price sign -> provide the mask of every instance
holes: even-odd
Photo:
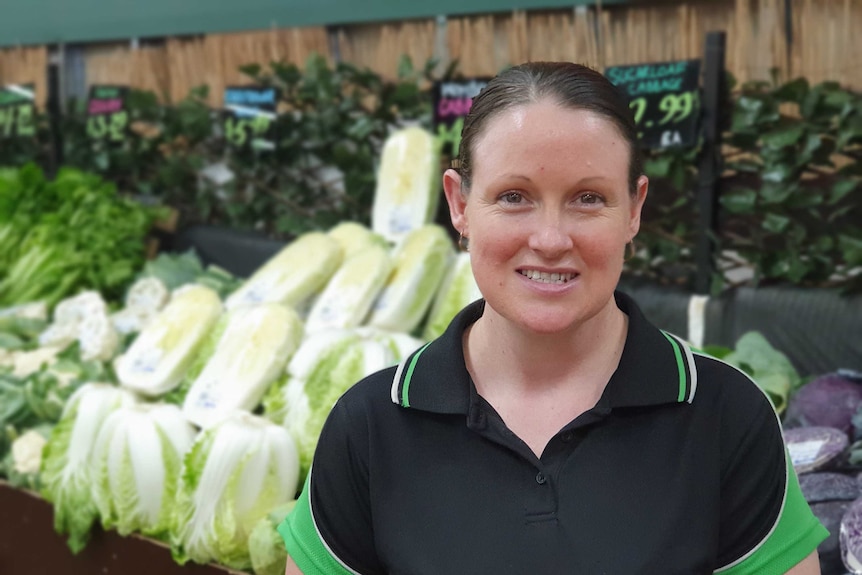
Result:
[[[35,108],[34,103],[35,95],[34,84],[26,85],[8,85],[0,88],[0,139],[28,138],[35,136]]]
[[[225,112],[223,126],[225,138],[232,147],[239,148],[250,148],[260,150],[271,150],[276,148],[275,120],[277,116],[276,109],[280,94],[278,88],[259,86],[226,87],[224,98]]]
[[[432,88],[432,95],[434,108],[433,121],[437,137],[442,144],[441,152],[455,157],[459,154],[461,134],[465,118],[469,111],[472,104],[472,100],[488,82],[489,78],[475,78],[471,79],[436,82]]]
[[[657,149],[679,146],[693,146],[697,141],[700,113],[700,93],[699,88],[700,60],[686,60],[681,61],[610,67],[606,69],[605,75],[628,95],[641,141],[645,147]]]
[[[87,106],[87,135],[91,140],[107,142],[113,144],[121,144],[128,138],[130,119],[125,103],[129,88],[121,86],[95,85],[90,88]]]

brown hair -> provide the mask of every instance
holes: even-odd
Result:
[[[463,126],[458,161],[458,170],[462,179],[462,189],[469,190],[472,178],[472,153],[475,142],[481,135],[487,122],[501,112],[512,107],[538,102],[544,99],[553,99],[564,107],[590,111],[612,122],[630,147],[629,178],[630,193],[635,196],[638,178],[643,174],[642,159],[634,119],[626,98],[604,75],[588,67],[568,62],[530,62],[507,69],[491,80],[473,101]]]

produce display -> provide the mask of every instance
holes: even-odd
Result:
[[[859,511],[862,506],[862,380],[862,374],[844,369],[813,378],[790,395],[784,420],[786,445],[794,468],[799,476],[800,487],[813,512],[830,532],[830,536],[818,547],[822,573],[826,575],[862,574],[862,534]]]
[[[33,164],[19,169],[0,168],[0,308],[42,300],[51,307],[59,301],[84,289],[95,289],[110,299],[116,297],[142,266],[145,258],[145,238],[154,221],[161,216],[161,210],[152,209],[118,194],[115,186],[94,175],[71,169],[62,169],[53,180],[46,179],[42,171]]]
[[[286,553],[273,527],[293,503],[306,476],[323,422],[339,396],[369,373],[394,365],[435,336],[429,320],[445,326],[455,313],[479,295],[465,256],[459,256],[447,230],[430,222],[434,212],[426,205],[394,235],[385,235],[360,222],[342,222],[329,229],[301,234],[242,281],[215,267],[204,268],[194,254],[165,254],[134,266],[121,288],[103,291],[94,283],[54,298],[20,302],[0,308],[0,474],[15,486],[33,489],[54,506],[55,528],[75,554],[85,548],[95,525],[126,535],[137,533],[166,542],[176,562],[216,563],[256,573],[283,572]],[[427,137],[409,128],[407,136],[396,132],[401,158],[425,158],[430,164],[401,183],[409,189],[387,188],[391,199],[378,202],[378,213],[403,211],[431,170]]]
[[[438,184],[440,171],[439,160],[439,142],[427,131],[418,127],[410,127],[392,134],[386,141],[381,152],[379,172],[372,205],[371,224],[373,231],[390,241],[397,243],[408,233],[433,219],[440,197]]]
[[[167,543],[176,562],[217,563],[260,575],[283,573],[287,552],[274,529],[292,506],[309,469],[319,434],[329,411],[344,392],[370,373],[396,364],[441,333],[459,310],[481,296],[472,274],[468,252],[459,252],[445,229],[433,223],[439,162],[432,137],[414,127],[394,134],[384,147],[372,225],[349,221],[296,237],[243,281],[214,266],[204,267],[193,253],[165,254],[144,262],[141,242],[151,219],[127,205],[141,227],[127,227],[121,240],[116,221],[84,234],[97,252],[90,267],[66,267],[64,257],[79,265],[86,245],[74,239],[76,225],[100,226],[95,216],[63,207],[63,218],[78,218],[67,234],[45,228],[58,217],[29,196],[36,188],[60,198],[64,193],[118,220],[120,207],[98,207],[112,195],[106,187],[87,200],[90,188],[102,185],[81,174],[63,171],[52,184],[31,168],[0,172],[0,247],[15,237],[16,249],[0,252],[0,475],[15,486],[36,491],[54,506],[55,527],[75,554],[85,547],[95,524],[125,535],[137,532]],[[805,383],[788,359],[754,331],[741,337],[733,349],[708,347],[704,350],[746,371],[767,394],[787,429],[786,444],[807,500],[834,535],[820,547],[821,558],[862,575],[858,472],[862,466],[862,380],[850,372],[829,373]],[[18,208],[32,212],[25,221],[39,233],[33,235],[18,224]]]

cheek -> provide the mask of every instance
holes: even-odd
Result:
[[[470,249],[475,255],[490,264],[497,265],[515,256],[523,247],[527,239],[517,231],[517,227],[509,226],[499,226],[495,229],[485,228],[476,234],[476,241],[472,243]]]
[[[621,265],[624,259],[625,249],[625,234],[615,229],[609,229],[605,227],[593,230],[583,230],[583,233],[578,233],[574,240],[577,250],[584,261],[594,267],[617,267]]]

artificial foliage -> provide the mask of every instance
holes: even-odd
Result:
[[[121,145],[88,140],[83,105],[70,105],[61,122],[64,163],[103,176],[121,191],[144,201],[169,205],[179,210],[181,226],[205,224],[257,232],[272,239],[289,240],[309,231],[327,229],[344,220],[369,223],[383,141],[393,130],[411,124],[431,129],[431,81],[457,77],[457,63],[435,77],[436,62],[416,67],[404,56],[396,79],[386,79],[372,71],[346,63],[333,64],[315,54],[302,66],[275,62],[266,65],[250,64],[241,69],[249,84],[279,88],[278,114],[269,130],[275,149],[233,146],[226,137],[223,111],[207,105],[207,87],[199,87],[175,105],[166,105],[153,93],[131,90],[127,102],[131,127]],[[716,250],[713,293],[744,285],[790,285],[858,291],[862,284],[862,231],[859,200],[862,187],[862,98],[831,81],[813,86],[803,78],[787,82],[755,82],[733,87],[725,110],[717,228],[710,236]],[[704,231],[697,212],[700,147],[645,150],[645,170],[651,181],[636,253],[626,264],[626,273],[692,290],[696,277],[695,246]],[[37,117],[36,141],[2,146],[0,164],[19,165],[27,159],[44,164],[51,156],[46,117]]]

